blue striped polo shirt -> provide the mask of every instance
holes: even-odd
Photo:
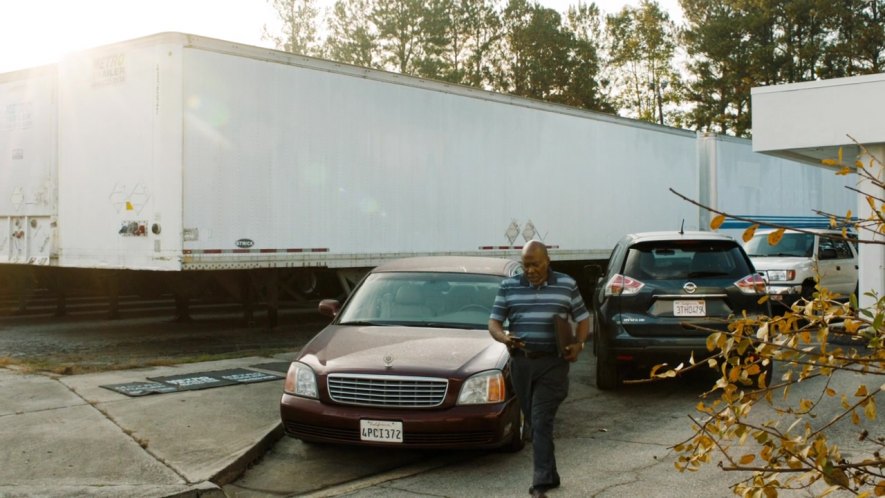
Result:
[[[574,279],[565,274],[549,271],[546,282],[537,287],[531,285],[524,274],[508,278],[502,281],[489,318],[503,323],[505,319],[509,321],[509,331],[513,336],[526,342],[526,350],[556,352],[556,347],[553,317],[555,313],[564,317],[570,314],[577,323],[590,317]]]

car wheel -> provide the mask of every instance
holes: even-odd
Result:
[[[525,436],[524,432],[525,428],[525,419],[521,409],[517,409],[519,415],[516,422],[518,429],[512,432],[511,437],[507,444],[503,447],[504,451],[513,453],[521,451],[525,445]]]
[[[815,283],[812,281],[806,281],[802,283],[801,292],[801,297],[807,300],[813,299],[813,295],[815,290]]]
[[[618,388],[621,384],[620,372],[616,360],[612,358],[607,344],[604,338],[604,332],[599,330],[598,351],[596,362],[596,384],[598,389],[605,390],[613,390]]]

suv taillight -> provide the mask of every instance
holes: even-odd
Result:
[[[767,290],[767,286],[763,277],[758,274],[751,274],[734,283],[744,294],[764,294]]]
[[[615,274],[608,282],[605,286],[604,292],[605,296],[630,295],[637,294],[645,284],[637,280],[620,274]]]

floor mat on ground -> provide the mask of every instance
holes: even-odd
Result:
[[[109,385],[105,385],[99,386],[132,397],[143,396],[151,394],[156,394],[170,392],[178,392],[177,386],[156,382],[132,382]]]
[[[284,376],[276,374],[256,371],[242,368],[224,370],[148,378],[148,382],[134,382],[99,386],[129,396],[142,396],[150,394],[160,394],[170,392],[204,389],[233,385],[244,384],[277,380]]]

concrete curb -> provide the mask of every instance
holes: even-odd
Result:
[[[266,434],[255,443],[252,448],[245,452],[233,462],[210,478],[209,482],[218,487],[228,484],[234,481],[242,475],[245,470],[272,448],[276,442],[280,440],[285,434],[281,420]],[[225,496],[222,492],[221,496]]]
[[[221,487],[213,483],[207,481],[205,482],[195,484],[188,490],[166,496],[165,498],[228,498],[221,488]]]

